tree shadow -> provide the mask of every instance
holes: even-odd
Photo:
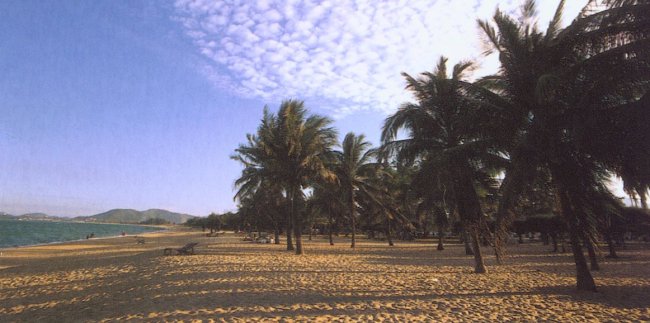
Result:
[[[544,295],[555,295],[567,297],[573,301],[604,305],[610,307],[625,309],[641,309],[650,307],[650,285],[599,285],[596,292],[588,292],[578,291],[575,286],[548,286],[536,288],[531,291],[531,294]]]

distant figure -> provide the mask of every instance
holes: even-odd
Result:
[[[90,237],[91,236],[87,234],[86,237],[86,239],[89,239]]]
[[[122,236],[125,236],[126,234],[125,230],[124,232],[123,230],[121,233]]]
[[[95,236],[94,232],[90,234],[89,238],[94,238]]]

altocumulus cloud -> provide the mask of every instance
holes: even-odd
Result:
[[[201,69],[216,85],[238,95],[270,100],[293,97],[307,100],[339,117],[361,109],[373,109],[388,113],[410,97],[403,89],[405,83],[399,73],[403,71],[413,74],[432,69],[440,55],[448,56],[452,64],[465,59],[476,59],[482,50],[475,19],[491,17],[497,6],[507,12],[517,10],[522,2],[517,0],[439,0],[435,1],[375,0],[358,1],[354,0],[320,1],[298,0],[257,0],[210,1],[206,0],[176,0],[176,17],[207,62]],[[549,8],[540,8],[540,20],[550,16],[558,2],[545,0]],[[568,15],[573,17],[583,1],[573,0]],[[494,69],[495,60],[487,60],[484,67]]]

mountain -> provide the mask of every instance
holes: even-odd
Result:
[[[37,220],[40,220],[57,218],[59,217],[50,216],[44,213],[26,213],[28,214],[23,214],[19,216],[15,217],[21,219]]]
[[[139,223],[151,219],[161,219],[178,224],[186,222],[188,219],[196,217],[191,215],[172,212],[160,209],[151,209],[144,211],[139,211],[131,209],[115,209],[102,213],[85,217],[76,217],[75,220],[90,222],[130,223]]]
[[[49,215],[44,213],[28,213],[20,215],[12,215],[5,212],[0,212],[0,219],[20,220],[39,221],[68,221],[71,219],[69,218]]]

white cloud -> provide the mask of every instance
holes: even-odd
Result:
[[[216,84],[239,95],[278,100],[289,97],[296,97],[320,104],[338,117],[364,109],[376,109],[386,113],[392,111],[411,97],[403,89],[404,84],[400,71],[416,74],[433,68],[440,55],[449,56],[451,65],[466,58],[483,61],[482,73],[493,72],[498,64],[495,58],[481,59],[482,49],[476,19],[490,18],[497,6],[505,12],[516,12],[523,1],[515,0],[439,0],[435,1],[417,0],[405,1],[383,0],[340,0],[335,3],[324,1],[293,0],[289,1],[269,0],[248,1],[244,0],[223,1],[193,0],[178,0],[175,5],[178,17],[187,35],[194,40],[198,51],[210,61],[201,71]],[[539,23],[541,28],[545,28],[559,1],[539,1]],[[567,0],[565,23],[572,19],[587,0]]]

